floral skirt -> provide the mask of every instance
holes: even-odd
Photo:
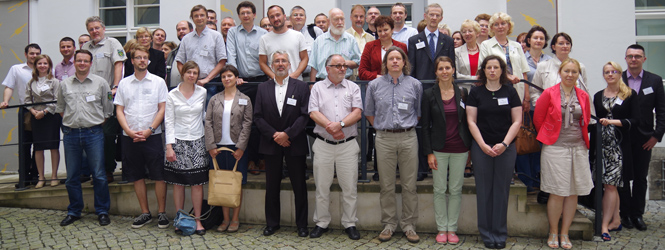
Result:
[[[208,168],[208,155],[205,146],[204,137],[200,137],[202,138],[191,141],[175,139],[177,143],[173,144],[173,149],[176,155],[176,161],[170,162],[165,160],[164,179],[166,183],[187,186],[203,185],[207,183],[209,179]]]

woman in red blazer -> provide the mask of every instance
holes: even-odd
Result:
[[[541,190],[550,194],[547,207],[550,230],[547,245],[552,248],[559,248],[559,238],[563,249],[571,249],[572,245],[568,236],[569,229],[576,211],[578,195],[588,195],[593,187],[588,158],[589,139],[587,126],[590,120],[590,108],[589,95],[583,90],[575,86],[581,70],[579,62],[574,59],[570,58],[561,63],[559,71],[562,81],[558,84],[545,90],[537,102],[533,119],[538,134],[537,139],[544,144],[541,153]],[[560,234],[558,229],[559,219],[563,213],[562,224]]]
[[[381,74],[381,70],[382,60],[387,49],[393,46],[396,46],[402,49],[406,54],[407,48],[405,44],[392,39],[392,37],[394,26],[394,22],[389,16],[380,16],[374,21],[379,39],[370,42],[366,44],[362,54],[359,69],[359,80],[373,80]]]

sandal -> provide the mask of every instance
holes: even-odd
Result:
[[[560,235],[561,239],[560,241],[561,243],[561,247],[564,249],[570,249],[572,248],[572,244],[569,238],[569,235],[567,234],[562,234]]]
[[[220,226],[215,230],[221,232],[222,232],[226,231],[229,226],[229,221],[224,220]]]
[[[554,249],[558,249],[559,247],[559,241],[557,239],[558,234],[552,234],[550,233],[548,238],[548,242],[547,243],[550,248]]]
[[[237,232],[239,228],[240,224],[239,226],[239,221],[231,221],[231,223],[228,227],[227,232],[234,233],[232,232]]]
[[[602,233],[602,236],[601,234],[603,241],[611,241],[611,237],[609,233]]]

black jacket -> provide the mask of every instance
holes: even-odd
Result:
[[[432,154],[434,150],[439,150],[445,148],[446,134],[446,121],[444,108],[438,84],[428,89],[424,90],[422,99],[421,112],[421,118],[420,122],[422,129],[422,151],[424,155]],[[453,83],[455,103],[458,110],[459,134],[463,141],[465,146],[469,149],[471,142],[471,136],[468,127],[465,108],[461,106],[461,102],[466,102],[466,96],[469,94],[465,88],[460,88],[457,84]]]

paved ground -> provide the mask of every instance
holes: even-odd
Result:
[[[156,221],[140,229],[130,229],[132,217],[112,216],[112,224],[105,227],[98,226],[97,217],[93,214],[88,214],[81,220],[67,227],[60,227],[59,222],[66,216],[64,211],[14,208],[0,207],[0,249],[185,249],[429,249],[438,248],[481,249],[483,245],[478,236],[460,236],[462,242],[455,246],[436,245],[433,234],[421,234],[421,242],[417,244],[410,243],[398,233],[391,241],[380,243],[377,238],[379,231],[361,231],[361,240],[355,241],[349,240],[342,230],[333,230],[318,239],[301,238],[296,235],[295,228],[282,228],[274,236],[265,237],[261,235],[262,225],[242,225],[239,232],[232,234],[209,231],[205,236],[177,236],[171,227],[167,229],[157,229]],[[625,230],[613,234],[614,239],[610,243],[589,241],[573,241],[574,249],[665,249],[665,201],[649,201],[645,218],[649,227],[649,231]],[[509,237],[507,244],[509,249],[548,249],[544,239],[513,237]],[[593,212],[587,212],[590,217]]]

